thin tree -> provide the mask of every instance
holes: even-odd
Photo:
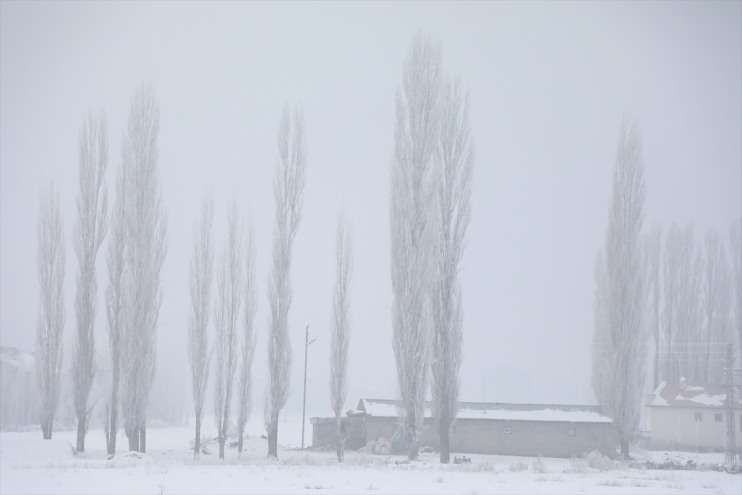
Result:
[[[733,298],[733,307],[734,327],[737,333],[740,355],[742,355],[742,217],[731,225],[729,233],[730,251],[730,256],[732,268]]]
[[[217,276],[218,303],[215,314],[216,342],[216,380],[214,388],[214,406],[219,445],[219,458],[224,460],[224,452],[230,418],[234,376],[237,365],[237,328],[243,296],[243,230],[240,222],[237,202],[234,198],[229,206],[227,230]]]
[[[395,145],[391,169],[390,211],[393,344],[399,390],[401,397],[404,432],[409,444],[408,459],[418,458],[418,440],[423,424],[431,351],[432,318],[430,300],[435,268],[435,207],[434,158],[438,141],[439,98],[441,81],[440,68],[440,48],[438,44],[419,36],[414,41],[404,65],[402,90],[397,92],[396,104]]]
[[[643,320],[644,296],[643,269],[639,242],[642,229],[645,191],[644,166],[642,158],[640,138],[635,124],[624,122],[621,129],[613,178],[613,189],[604,249],[605,305],[605,328],[596,328],[599,337],[605,339],[603,345],[607,352],[605,359],[594,361],[593,366],[605,367],[598,375],[603,378],[595,384],[605,389],[595,391],[605,411],[613,420],[620,439],[621,457],[628,460],[630,440],[638,428],[645,373],[644,351],[648,337]]]
[[[302,204],[302,194],[305,182],[305,168],[306,160],[303,111],[299,108],[294,110],[292,119],[288,106],[284,108],[278,132],[279,161],[277,162],[273,184],[275,205],[275,224],[273,233],[272,256],[272,269],[268,286],[268,295],[270,311],[268,339],[268,354],[269,380],[264,412],[266,429],[268,434],[268,457],[277,458],[278,415],[288,399],[289,385],[289,373],[291,368],[292,354],[288,332],[288,315],[292,298],[290,274],[292,247],[298,228]]]
[[[674,381],[679,380],[679,365],[677,353],[673,351],[676,347],[678,300],[680,253],[679,247],[682,241],[682,231],[674,222],[669,228],[666,237],[662,267],[663,267],[663,310],[662,315],[666,352],[664,362],[663,379]]]
[[[241,355],[240,372],[238,384],[238,399],[239,407],[237,424],[238,440],[238,454],[242,453],[246,426],[250,418],[252,406],[252,366],[256,341],[254,322],[257,306],[255,263],[255,247],[252,220],[248,223],[245,259],[245,284],[244,327],[241,346]]]
[[[651,231],[644,235],[644,265],[646,272],[647,308],[648,314],[646,319],[654,344],[653,373],[653,390],[659,386],[660,378],[660,306],[661,284],[661,238],[662,234],[660,225],[655,225]]]
[[[123,357],[122,411],[130,450],[146,452],[146,412],[155,371],[156,355],[156,332],[162,297],[160,274],[166,251],[166,238],[167,222],[162,203],[157,162],[158,155],[157,142],[159,131],[159,109],[154,90],[151,86],[144,84],[135,91],[131,102],[127,136],[122,147],[122,163],[126,179],[125,214],[125,227],[127,242],[125,252],[124,288]]]
[[[75,301],[75,310],[77,322],[77,333],[74,341],[72,365],[74,404],[78,422],[76,446],[76,452],[84,452],[85,440],[90,413],[89,396],[96,370],[95,355],[95,320],[97,309],[97,293],[96,260],[99,249],[107,230],[106,216],[107,210],[107,199],[105,185],[105,174],[108,162],[108,147],[106,121],[102,113],[97,117],[90,112],[79,136],[79,164],[77,210],[78,214],[74,232],[74,250],[78,261],[77,290]]]
[[[439,133],[438,207],[437,248],[435,255],[436,277],[432,295],[433,320],[432,393],[433,414],[436,420],[440,441],[440,461],[447,464],[450,460],[449,434],[458,412],[459,372],[462,360],[463,316],[461,285],[458,279],[459,266],[464,250],[466,233],[470,219],[471,176],[474,158],[474,147],[470,135],[468,119],[468,96],[464,95],[457,80],[450,80],[444,86],[441,101],[441,117]]]
[[[351,229],[349,222],[341,215],[338,219],[336,241],[336,270],[333,296],[331,338],[331,379],[330,388],[332,409],[335,415],[336,423],[336,451],[339,463],[344,459],[344,442],[342,436],[342,410],[347,396],[348,384],[347,370],[348,362],[348,353],[351,330],[349,293],[353,268]]]
[[[126,176],[122,165],[117,174],[115,203],[110,220],[110,234],[107,253],[108,283],[106,291],[106,312],[108,327],[112,375],[110,397],[106,407],[107,412],[106,429],[107,451],[108,455],[115,455],[118,426],[119,398],[121,371],[121,362],[123,349],[122,336],[125,318],[124,311],[124,278],[126,239],[126,226],[125,219],[126,209],[125,198]]]
[[[194,459],[200,455],[200,437],[202,416],[205,394],[209,375],[211,352],[209,348],[208,328],[210,317],[210,308],[212,293],[213,254],[212,239],[213,213],[213,199],[208,198],[203,201],[200,220],[194,232],[194,239],[189,278],[189,284],[191,304],[188,321],[188,337],[187,348],[192,380],[192,393],[196,424],[195,428]]]
[[[700,378],[700,364],[702,351],[705,346],[701,328],[701,286],[702,258],[697,246],[693,225],[689,222],[682,231],[676,247],[677,253],[676,258],[677,304],[675,314],[676,335],[675,346],[670,351],[677,356],[678,378],[684,377],[689,380],[697,382]]]
[[[63,234],[63,224],[60,212],[58,192],[52,182],[47,190],[42,190],[40,198],[40,212],[37,223],[38,250],[37,255],[37,270],[40,292],[40,301],[36,339],[36,372],[40,394],[39,419],[44,439],[51,439],[54,419],[59,395],[61,370],[63,357],[62,338],[65,322],[64,287],[66,253]]]
[[[594,269],[594,276],[595,286],[593,307],[594,317],[592,376],[592,387],[598,404],[608,404],[611,391],[609,380],[612,371],[604,363],[609,354],[609,311],[610,295],[604,254],[602,248],[597,251]]]
[[[727,342],[727,329],[729,318],[729,298],[730,294],[729,271],[724,246],[720,237],[716,232],[708,230],[705,237],[703,271],[701,283],[703,308],[704,330],[703,340],[706,346],[701,355],[700,372],[698,378],[705,383],[719,383],[722,377],[720,376],[721,368],[716,361],[711,359],[712,353],[720,351],[719,344]]]

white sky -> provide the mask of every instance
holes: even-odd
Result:
[[[425,31],[442,42],[445,69],[460,76],[470,89],[471,125],[477,148],[469,239],[462,270],[465,316],[465,361],[461,369],[462,400],[483,400],[498,401],[593,403],[590,381],[594,256],[603,239],[618,130],[624,113],[637,118],[643,137],[647,179],[646,224],[694,221],[698,233],[713,227],[726,238],[730,223],[742,213],[742,2],[578,3],[235,3],[0,3],[0,343],[34,350],[37,303],[35,227],[40,186],[53,177],[59,184],[68,239],[66,339],[70,339],[76,322],[72,305],[76,264],[71,242],[77,174],[78,133],[87,109],[105,109],[110,130],[109,187],[112,191],[131,92],[143,79],[154,83],[161,107],[160,166],[164,199],[169,218],[169,251],[163,270],[164,297],[159,328],[160,374],[165,366],[188,387],[185,344],[191,235],[203,193],[212,190],[216,198],[216,240],[221,243],[228,198],[238,195],[244,215],[251,211],[255,226],[259,296],[254,415],[261,415],[266,373],[267,283],[273,213],[271,180],[277,155],[276,130],[284,102],[304,104],[308,160],[304,204],[292,270],[294,297],[290,315],[294,361],[289,409],[301,411],[304,325],[311,325],[308,411],[329,413],[329,330],[336,216],[341,205],[353,223],[355,262],[348,408],[362,397],[394,398],[397,391],[391,337],[388,199],[395,93],[401,82],[403,60],[416,32]],[[105,262],[99,257],[98,349],[103,367],[108,359],[102,291],[106,284]]]

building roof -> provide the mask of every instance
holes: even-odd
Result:
[[[478,419],[522,421],[533,421],[597,423],[612,423],[611,419],[603,414],[597,406],[571,405],[514,404],[505,403],[460,402],[457,419]],[[401,401],[385,399],[360,399],[358,409],[364,411],[368,416],[383,417],[398,417],[400,413]],[[425,410],[425,417],[432,417],[431,405],[428,401]]]
[[[670,382],[662,381],[653,394],[651,399],[648,404],[649,407],[680,407],[703,408],[727,408],[727,386],[717,384],[689,383],[682,380],[678,382]],[[742,407],[742,400],[740,400],[740,391],[739,387],[735,387],[736,408]]]
[[[26,371],[35,371],[35,360],[34,356],[15,347],[5,346],[0,346],[0,363],[6,366],[23,369]]]

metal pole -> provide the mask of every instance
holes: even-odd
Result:
[[[736,442],[734,414],[734,372],[733,368],[734,352],[732,344],[727,344],[727,360],[726,377],[728,381],[727,396],[727,438],[726,463],[733,466],[736,462]]]
[[[309,325],[306,326],[305,343],[305,351],[304,374],[303,408],[302,419],[302,432],[301,449],[304,450],[305,417],[306,407],[306,394],[307,372],[307,364],[308,346],[317,339],[308,340],[308,335]]]

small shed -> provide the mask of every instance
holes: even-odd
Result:
[[[567,457],[578,456],[593,451],[598,451],[610,456],[616,456],[617,436],[612,420],[606,416],[595,406],[517,404],[470,402],[460,402],[458,415],[450,436],[450,449],[452,453],[474,453],[531,456]],[[363,444],[381,437],[392,440],[392,447],[399,451],[404,451],[404,446],[400,445],[400,401],[384,399],[361,399],[355,413],[357,438],[354,444]],[[439,440],[430,408],[428,403],[419,445],[438,449]],[[324,418],[312,418],[316,436],[314,445],[334,444],[334,427],[332,439],[323,440],[321,432]]]
[[[673,382],[662,381],[654,392],[648,404],[651,420],[650,432],[651,446],[657,448],[722,451],[726,448],[728,407],[727,400],[727,386],[718,384],[690,383],[684,380]],[[742,430],[742,401],[738,398],[742,395],[739,387],[735,387],[735,399],[732,420],[738,433]],[[737,449],[742,448],[742,434],[736,434]]]

